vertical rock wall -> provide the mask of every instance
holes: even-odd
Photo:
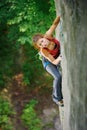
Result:
[[[55,0],[55,3],[57,15],[61,15],[61,21],[56,31],[57,37],[60,40],[61,44],[61,52],[63,57],[62,60],[62,78],[63,76],[62,82],[63,92],[65,105],[64,110],[64,118],[63,129],[66,130],[86,130],[87,128],[87,1],[85,0]]]

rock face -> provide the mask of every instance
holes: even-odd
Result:
[[[54,108],[49,108],[51,107],[43,109],[43,113],[40,118],[42,119],[43,130],[62,130],[60,121],[59,114],[58,107],[56,108],[52,107]]]
[[[86,73],[87,69],[87,1],[85,0],[55,0],[55,3],[57,15],[61,15],[61,21],[56,31],[57,37],[60,40],[61,44],[61,52],[63,57],[62,60],[62,77],[63,75],[62,83],[64,99],[65,104],[64,111],[64,116],[63,129],[66,130],[86,130],[87,128],[87,71]]]

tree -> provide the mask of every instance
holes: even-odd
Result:
[[[0,45],[1,51],[0,50],[1,55],[1,59],[0,60],[2,65],[1,72],[1,77],[3,77],[3,83],[5,75],[11,75],[11,76],[16,73],[23,72],[26,78],[24,78],[29,84],[33,77],[35,77],[34,72],[36,69],[39,73],[41,69],[41,65],[39,61],[36,57],[37,57],[37,51],[34,50],[32,46],[32,35],[38,32],[44,33],[48,28],[55,16],[55,12],[53,4],[54,0],[47,0],[49,1],[43,0],[42,1],[36,0],[13,0],[4,0],[6,1],[1,1],[0,6],[1,7],[0,11],[0,15],[1,21],[0,20],[1,30],[1,42],[2,44]],[[44,3],[44,7],[43,9],[43,5]]]

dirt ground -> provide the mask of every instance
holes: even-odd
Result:
[[[5,91],[4,89],[5,93],[9,93],[8,96],[12,105],[13,108],[16,113],[12,118],[14,126],[14,130],[29,130],[24,126],[23,125],[22,121],[20,117],[22,113],[22,111],[24,107],[31,99],[35,99],[38,100],[38,103],[35,108],[38,115],[41,116],[41,115],[43,111],[44,110],[48,108],[54,108],[58,109],[58,107],[54,104],[56,103],[53,103],[51,95],[52,93],[52,87],[48,86],[50,85],[46,86],[46,84],[42,84],[41,86],[36,87],[30,86],[32,87],[24,85],[22,81],[23,79],[23,75],[21,74],[18,75],[14,76],[12,80],[12,81],[6,91],[6,88]],[[55,130],[54,128],[53,130]]]

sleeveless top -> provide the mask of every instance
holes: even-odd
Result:
[[[49,40],[55,43],[55,46],[53,50],[47,49],[49,48],[43,48],[46,49],[55,59],[59,56],[60,52],[60,43],[57,39],[53,38],[53,39],[50,40],[51,39],[47,39]],[[46,69],[47,65],[49,65],[51,62],[46,59],[46,58],[42,56],[42,63],[45,69]]]
[[[60,53],[60,42],[57,39],[54,38],[52,39],[50,41],[54,42],[55,43],[55,46],[53,50],[51,50],[47,48],[43,48],[46,49],[56,59],[59,56]],[[48,39],[49,40],[49,39]]]

